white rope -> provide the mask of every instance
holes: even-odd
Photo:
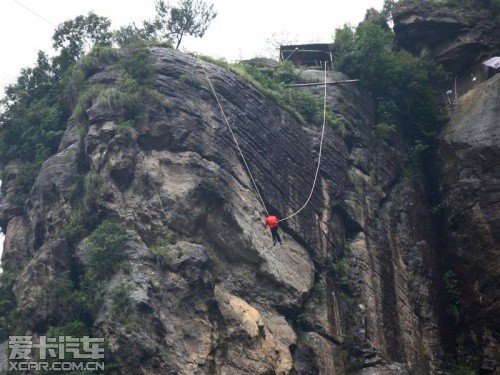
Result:
[[[323,121],[317,167],[313,183],[310,193],[306,201],[301,208],[292,214],[278,221],[285,221],[295,216],[303,210],[308,204],[313,194],[319,173],[321,161],[324,135],[326,123],[326,103],[327,81],[326,83],[327,75],[326,65],[325,63],[324,78],[324,98]],[[262,197],[255,181],[244,156],[234,133],[231,127],[211,81],[203,64],[202,67],[213,94],[221,111],[223,117],[229,129],[235,143],[241,156],[247,171],[252,181],[256,191],[267,215],[269,215],[269,213]]]
[[[214,88],[206,70],[204,66],[202,65],[203,70],[211,89],[221,111],[223,117],[228,127],[239,152],[243,161],[249,176],[252,182],[261,202],[266,212],[266,215],[269,215],[269,213],[252,174],[240,147],[236,137],[228,120]]]
[[[320,145],[317,166],[313,183],[310,193],[306,201],[302,207],[294,213],[278,221],[284,221],[289,219],[293,217],[302,211],[306,207],[310,200],[313,194],[319,173],[322,153],[322,149],[325,129],[326,119],[326,101],[327,85],[326,78],[327,80],[326,67],[325,63],[324,80],[325,84],[324,87],[324,102],[323,119],[323,123],[321,135]]]

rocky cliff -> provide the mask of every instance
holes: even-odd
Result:
[[[490,57],[500,55],[500,28],[491,11],[477,6],[466,7],[452,2],[436,2],[421,0],[405,0],[397,3],[393,16],[394,22],[394,30],[400,47],[418,54],[426,53],[432,55],[448,71],[454,74],[458,74],[466,70]]]
[[[498,232],[499,220],[499,172],[498,168],[499,122],[499,75],[478,84],[486,78],[481,62],[490,57],[500,55],[500,26],[489,10],[475,7],[467,8],[451,4],[438,4],[410,0],[397,3],[394,15],[394,29],[400,46],[419,54],[429,54],[442,63],[445,69],[455,76],[455,85],[448,86],[457,91],[458,98],[450,110],[451,116],[439,137],[436,159],[430,167],[438,172],[433,179],[438,189],[439,199],[435,202],[434,211],[440,217],[442,229],[440,235],[443,247],[445,279],[452,277],[451,284],[456,283],[456,287],[450,287],[450,280],[446,280],[448,297],[459,292],[462,296],[456,299],[451,310],[455,310],[455,344],[470,357],[478,360],[478,367],[485,373],[498,373],[500,360],[498,338],[498,267],[496,263],[500,249]]]
[[[83,137],[71,119],[58,154],[45,162],[22,214],[1,217],[7,228],[4,259],[26,264],[15,282],[15,293],[29,333],[39,333],[62,318],[56,305],[39,303],[41,296],[52,296],[55,283],[67,276],[81,280],[89,265],[89,238],[71,244],[60,235],[77,208],[72,197],[81,174],[93,175],[94,184],[83,213],[96,225],[106,219],[123,224],[131,234],[123,249],[130,266],[117,271],[103,290],[93,292],[104,299],[94,318],[93,334],[109,338],[109,358],[124,373],[288,373],[311,373],[338,374],[393,363],[427,373],[440,364],[439,324],[433,300],[437,299],[435,245],[423,184],[416,169],[410,168],[396,138],[390,145],[374,138],[371,127],[375,119],[370,97],[353,86],[331,88],[327,103],[344,120],[345,132],[327,128],[318,187],[307,209],[282,225],[285,244],[272,248],[268,230],[262,226],[262,208],[203,75],[202,65],[212,78],[227,116],[233,123],[243,151],[268,207],[282,217],[299,208],[307,197],[314,175],[320,129],[304,127],[259,91],[229,71],[169,49],[152,49],[156,71],[155,89],[161,100],[148,105],[146,117],[135,130],[120,131],[123,107],[112,108],[95,99],[86,111],[90,127]],[[126,319],[114,313],[113,290],[126,284],[131,304]],[[90,77],[92,84],[113,85],[118,73],[112,66]],[[153,253],[158,233],[166,234],[165,257],[161,259]]]
[[[463,292],[462,306],[465,329],[473,342],[481,350],[482,370],[493,371],[498,370],[499,358],[499,346],[498,342],[500,309],[499,300],[500,287],[498,278],[500,243],[500,152],[499,148],[500,142],[500,74],[460,98],[457,102],[451,118],[440,136],[439,159],[439,169],[442,174],[440,185],[444,215],[444,241],[451,268],[457,273],[460,288]]]
[[[268,209],[283,218],[298,209],[306,200],[314,177],[321,129],[301,124],[275,101],[230,71],[171,49],[150,48],[155,77],[140,117],[132,128],[128,107],[118,100],[89,95],[84,108],[85,126],[75,114],[70,120],[58,152],[44,163],[25,206],[20,209],[1,202],[0,225],[7,230],[3,260],[18,272],[13,288],[27,335],[45,334],[50,327],[75,325],[67,316],[90,322],[91,336],[107,338],[106,360],[113,374],[438,374],[445,368],[450,350],[448,339],[452,329],[445,272],[453,269],[460,282],[467,335],[477,340],[468,346],[482,351],[484,371],[493,372],[498,353],[498,271],[494,259],[498,252],[498,76],[461,98],[441,137],[439,165],[442,206],[431,200],[427,179],[418,160],[398,133],[384,141],[374,135],[375,111],[371,97],[355,85],[328,86],[327,105],[341,120],[341,127],[327,127],[318,184],[308,207],[281,226],[284,244],[273,247],[269,232],[263,225],[263,209],[205,77],[203,67],[210,76]],[[119,64],[107,64],[89,74],[88,84],[108,91],[123,84]],[[117,264],[113,264],[100,276],[107,282],[97,282],[88,276],[107,265],[110,253],[95,261],[96,248],[113,240],[120,245]],[[5,174],[4,193],[14,188],[8,183],[17,170],[14,163]],[[347,78],[332,71],[328,79]],[[322,88],[309,90],[322,98]],[[317,72],[310,71],[306,75],[317,79]],[[442,216],[445,228],[437,226]]]

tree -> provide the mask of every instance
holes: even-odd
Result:
[[[9,85],[5,91],[6,97],[0,102],[2,109],[0,115],[0,169],[4,168],[8,163],[14,160],[21,163],[17,171],[12,185],[14,188],[7,198],[10,203],[23,205],[35,180],[43,161],[56,152],[65,127],[65,119],[60,101],[63,85],[54,73],[52,65],[46,54],[40,51],[38,55],[37,64],[34,68],[23,68],[16,84]]]
[[[393,125],[396,119],[405,124],[404,130],[410,137],[418,139],[425,139],[435,133],[439,109],[434,100],[438,93],[439,84],[445,77],[443,70],[428,56],[416,57],[405,51],[396,51],[392,49],[394,38],[392,31],[377,23],[370,21],[363,21],[355,30],[347,26],[336,30],[334,48],[336,52],[336,67],[341,71],[354,78],[360,78],[361,84],[371,92],[377,103],[378,122]]]
[[[72,20],[66,21],[58,26],[52,38],[54,42],[53,46],[56,50],[60,50],[60,55],[57,61],[63,71],[68,66],[74,63],[87,52],[89,52],[94,45],[111,45],[112,34],[109,30],[111,23],[109,19],[105,17],[101,17],[90,11],[88,16],[79,16]]]
[[[14,182],[15,194],[8,200],[23,205],[42,164],[49,156],[56,153],[65,128],[69,113],[65,110],[62,99],[71,69],[81,56],[94,45],[103,45],[110,44],[111,33],[109,32],[110,22],[107,18],[98,16],[90,12],[87,16],[79,16],[58,26],[53,36],[53,47],[61,52],[51,60],[43,51],[38,53],[37,63],[34,67],[22,69],[16,83],[8,86],[5,91],[6,96],[0,103],[0,169],[15,160],[21,163]]]
[[[134,22],[132,24],[122,27],[115,32],[113,37],[115,41],[119,47],[126,47],[132,43],[147,40],[152,39],[152,35],[148,31],[146,27],[142,28],[137,27]]]
[[[396,1],[394,0],[385,0],[384,2],[382,11],[380,13],[383,19],[387,22],[391,21],[392,19],[393,12],[396,5]]]
[[[202,38],[212,20],[216,17],[217,13],[213,9],[213,5],[208,5],[202,0],[180,0],[178,7],[173,7],[165,3],[164,0],[156,0],[156,7],[157,15],[155,19],[152,23],[145,22],[145,28],[150,35],[156,33],[160,39],[166,39],[171,40],[175,43],[175,48],[179,48],[184,36],[189,35]]]

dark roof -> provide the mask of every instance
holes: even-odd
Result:
[[[297,64],[304,65],[317,65],[318,62],[328,61],[332,60],[331,50],[332,44],[326,43],[318,43],[314,44],[290,45],[284,45],[280,46],[280,61],[289,60]]]

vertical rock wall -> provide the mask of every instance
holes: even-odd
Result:
[[[491,372],[497,370],[500,362],[500,352],[498,340],[500,321],[499,298],[500,288],[499,267],[500,245],[500,76],[498,74],[460,98],[456,103],[450,120],[441,134],[439,150],[440,184],[444,214],[444,226],[445,244],[449,270],[455,272],[462,297],[459,307],[462,333],[466,336],[465,340],[468,351],[480,359],[482,370]],[[476,348],[477,352],[473,353],[472,348]]]
[[[201,65],[207,69],[269,209],[283,218],[302,206],[309,193],[316,166],[320,129],[302,126],[272,100],[230,72],[171,49],[151,49],[158,67],[155,88],[161,100],[148,104],[145,117],[134,131],[123,132],[118,125],[124,113],[119,107],[111,110],[95,99],[88,111],[89,131],[80,138],[76,122],[70,121],[59,152],[44,164],[23,213],[4,209],[0,216],[6,228],[5,258],[18,259],[22,269],[14,287],[29,333],[41,333],[60,318],[50,305],[36,306],[37,298],[66,273],[79,277],[88,265],[88,238],[72,245],[59,236],[75,208],[72,195],[80,176],[92,172],[97,183],[84,215],[97,224],[106,219],[124,224],[132,236],[123,249],[130,266],[115,273],[100,295],[103,299],[94,324],[94,334],[109,337],[109,359],[118,365],[121,373],[242,374],[341,374],[436,373],[442,364],[438,312],[441,274],[426,189],[417,162],[408,157],[399,134],[384,142],[373,136],[374,107],[368,95],[355,86],[336,86],[328,89],[328,104],[344,123],[340,129],[327,128],[319,181],[309,206],[299,215],[281,225],[285,245],[272,247],[269,231],[263,226],[263,209],[206,82]],[[129,285],[132,308],[125,318],[115,315],[111,290],[120,285]],[[151,252],[159,228],[169,233],[168,260],[161,261]],[[112,86],[118,75],[115,67],[109,67],[90,78],[93,83]]]

